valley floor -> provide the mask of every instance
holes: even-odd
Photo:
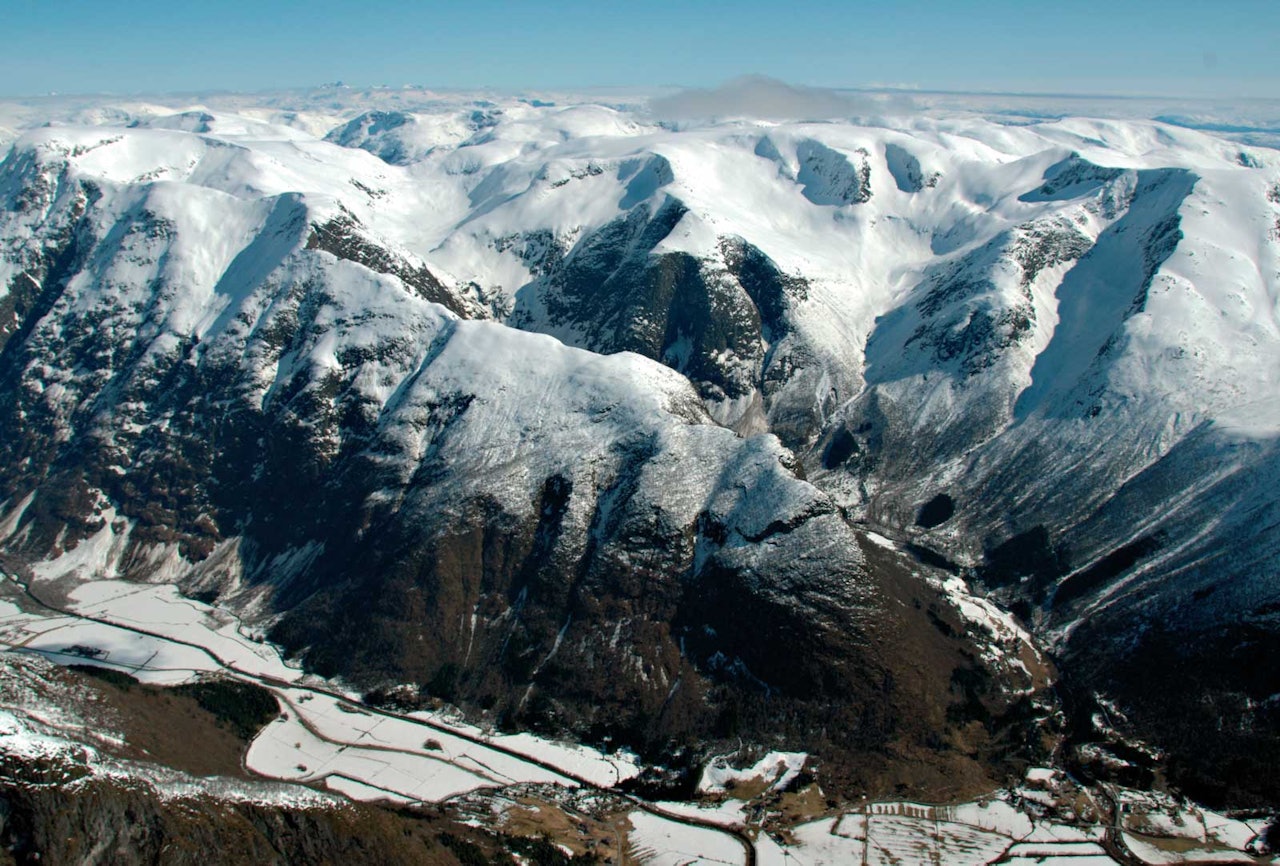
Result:
[[[771,753],[743,770],[716,761],[703,773],[699,802],[647,802],[614,787],[642,770],[628,753],[607,754],[526,734],[502,735],[480,729],[445,711],[397,713],[367,706],[339,683],[319,680],[287,664],[274,648],[224,610],[183,597],[171,586],[93,580],[66,589],[6,574],[0,594],[0,644],[11,654],[35,655],[59,664],[85,664],[117,670],[145,683],[172,685],[218,675],[269,689],[281,710],[252,740],[242,762],[248,775],[292,784],[272,790],[293,790],[305,800],[308,786],[354,800],[401,805],[450,803],[464,822],[537,838],[546,834],[567,853],[596,855],[607,862],[775,864],[898,863],[1124,864],[1280,862],[1257,854],[1261,822],[1235,820],[1157,795],[1105,786],[1081,787],[1057,769],[1032,769],[1021,786],[974,802],[946,805],[897,802],[842,804],[826,800],[815,783],[796,791],[804,754]],[[63,741],[101,749],[121,738],[29,697],[0,706],[0,754],[16,758]],[[22,668],[7,662],[6,676],[18,676]],[[228,782],[209,783],[211,794]]]

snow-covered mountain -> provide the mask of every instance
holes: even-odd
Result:
[[[796,731],[828,712],[845,713],[859,748],[881,746],[894,730],[942,727],[965,630],[930,626],[926,608],[950,603],[916,577],[912,558],[864,541],[859,522],[957,562],[1056,646],[1068,683],[1124,694],[1141,729],[1159,740],[1164,707],[1135,685],[1134,660],[1180,657],[1189,693],[1229,703],[1246,740],[1272,730],[1280,681],[1241,673],[1237,662],[1277,642],[1280,325],[1280,155],[1156,120],[1002,118],[957,109],[851,121],[666,120],[626,104],[437,97],[410,105],[200,106],[110,105],[57,124],[20,129],[0,170],[0,419],[0,536],[52,579],[79,569],[178,581],[274,619],[276,636],[326,672],[427,682],[539,724],[567,718],[584,729],[613,713],[648,738],[714,728],[750,690],[794,700]],[[1015,693],[1026,680],[995,650],[980,665]],[[940,659],[941,674],[907,674],[902,654]],[[937,710],[904,723],[910,704]]]

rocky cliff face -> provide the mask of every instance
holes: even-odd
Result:
[[[793,385],[795,346],[787,340],[791,308],[807,299],[807,284],[802,277],[784,274],[768,256],[740,237],[724,237],[706,257],[657,250],[689,212],[678,199],[666,198],[652,215],[644,203],[565,248],[541,236],[523,238],[525,254],[537,279],[522,289],[509,322],[524,329],[547,331],[585,348],[604,353],[631,351],[658,360],[689,377],[717,421],[746,434],[772,429],[787,442],[810,435],[816,419],[777,395]]]

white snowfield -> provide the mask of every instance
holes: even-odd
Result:
[[[246,757],[247,767],[266,776],[291,781],[323,780],[332,775],[360,782],[368,788],[411,802],[436,802],[495,783],[489,778],[467,770],[446,760],[397,750],[362,747],[351,742],[360,740],[362,734],[353,725],[342,732],[343,739],[333,740],[316,735],[291,704],[288,709],[255,739]]]
[[[390,164],[359,148],[374,147],[367,117],[359,133],[320,141],[304,128],[254,121],[210,108],[208,122],[191,124],[157,106],[122,106],[84,123],[31,129],[12,145],[33,172],[69,170],[63,182],[86,177],[112,190],[104,219],[148,212],[191,230],[163,266],[179,295],[161,329],[208,337],[232,297],[222,275],[259,276],[302,238],[284,231],[293,219],[318,221],[346,209],[376,238],[453,281],[471,282],[516,304],[531,281],[525,236],[582,237],[639,204],[679,199],[689,210],[661,247],[711,256],[718,237],[743,236],[784,269],[814,281],[812,296],[796,311],[795,325],[829,358],[833,384],[848,399],[864,365],[863,347],[879,316],[893,309],[941,256],[958,262],[1005,231],[1064,215],[1095,238],[1117,217],[1089,209],[1099,185],[1088,177],[1058,193],[1031,197],[1050,169],[1071,157],[1119,170],[1132,188],[1143,172],[1183,172],[1196,189],[1177,208],[1191,242],[1166,265],[1135,340],[1168,344],[1185,336],[1198,347],[1222,350],[1191,362],[1252,377],[1272,375],[1248,362],[1275,346],[1275,253],[1266,240],[1274,222],[1266,195],[1280,162],[1274,153],[1158,122],[1068,119],[1021,125],[995,123],[978,115],[887,117],[868,123],[780,123],[745,120],[660,126],[641,111],[623,111],[603,105],[537,106],[509,98],[479,109],[462,99],[398,114],[397,125],[371,134],[418,139],[406,164]],[[864,161],[870,166],[869,200],[853,205],[816,192],[805,181],[806,165],[830,184]],[[1216,410],[1237,404],[1263,380],[1217,379]],[[102,275],[121,287],[138,283],[127,262],[116,258]],[[7,238],[39,234],[39,223],[9,216],[4,227]],[[1057,299],[1036,298],[1047,316],[1039,349],[1051,342]],[[1181,374],[1166,361],[1143,375],[1158,379]],[[327,119],[336,129],[355,103]],[[993,292],[1014,290],[998,272]],[[0,285],[7,286],[16,263],[6,262]],[[313,128],[313,118],[288,122]]]
[[[703,770],[697,789],[700,793],[722,793],[739,783],[754,782],[763,783],[769,790],[782,790],[801,772],[808,757],[806,753],[770,752],[753,765],[741,768],[734,768],[722,757],[712,758]]]
[[[712,830],[679,824],[637,809],[627,817],[633,829],[628,836],[628,841],[633,848],[636,859],[647,866],[685,866],[689,864],[728,864],[734,866],[747,863],[747,852],[734,838]]]
[[[209,655],[199,649],[144,635],[103,623],[90,622],[71,616],[48,616],[26,612],[10,601],[0,601],[0,640],[8,647],[38,653],[62,664],[90,663],[123,671],[143,681],[158,684],[175,684],[188,681],[198,673],[218,670],[219,666]]]
[[[255,676],[293,682],[302,675],[298,668],[285,664],[274,647],[251,638],[237,618],[210,605],[182,596],[174,585],[157,585],[98,580],[77,586],[69,595],[70,607],[78,613],[136,628],[169,639],[197,645],[212,653],[222,664],[214,663],[213,668],[225,667]]]

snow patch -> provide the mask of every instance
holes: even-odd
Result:
[[[764,784],[771,790],[781,790],[799,775],[808,757],[807,753],[791,752],[770,752],[754,764],[742,769],[733,768],[729,763],[730,756],[720,756],[711,759],[703,770],[697,787],[698,793],[724,793],[733,786],[741,783],[758,782]]]

